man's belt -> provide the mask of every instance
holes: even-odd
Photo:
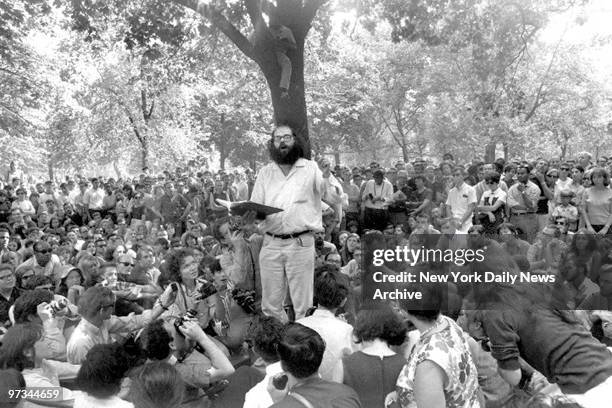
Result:
[[[305,234],[311,233],[313,231],[309,230],[288,234],[275,234],[268,232],[266,232],[266,234],[273,237],[274,238],[286,240],[287,239],[293,239]]]
[[[536,212],[536,211],[518,210],[512,210],[511,213],[511,215],[520,215],[535,214]]]

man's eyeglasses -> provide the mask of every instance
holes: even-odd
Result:
[[[485,184],[488,185],[493,185],[498,183],[494,181],[493,181],[485,181]]]
[[[134,263],[124,262],[120,262],[120,264],[126,267],[134,267],[135,264]]]
[[[557,175],[549,175],[551,174],[547,175],[548,177],[555,178],[559,178],[559,176]]]
[[[560,170],[564,171],[568,171],[571,169],[567,167],[561,167]]]
[[[285,141],[289,141],[293,139],[293,134],[286,134],[284,135],[276,135],[274,136],[274,140],[278,142]]]
[[[44,254],[51,253],[52,251],[52,250],[50,247],[49,249],[37,250],[36,252],[40,254]]]
[[[100,305],[100,309],[105,309],[113,307],[113,309],[115,305],[114,301],[113,303],[105,304]]]

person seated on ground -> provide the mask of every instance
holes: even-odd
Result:
[[[282,322],[273,317],[261,316],[254,323],[249,330],[248,337],[252,345],[254,353],[260,358],[265,366],[265,377],[245,394],[244,399],[244,403],[243,408],[268,408],[274,403],[267,389],[268,384],[271,378],[283,372],[277,350],[278,346],[280,342],[284,326]]]
[[[586,298],[599,292],[600,290],[599,286],[590,280],[586,275],[586,268],[584,264],[580,264],[573,253],[569,252],[564,254],[559,268],[560,276],[564,281],[564,286],[566,290],[570,301],[568,306],[572,309],[577,308]]]
[[[168,321],[157,320],[148,324],[142,334],[142,346],[149,361],[164,361],[174,366],[180,374],[186,385],[185,402],[197,400],[204,397],[204,391],[216,382],[225,379],[234,372],[234,367],[215,341],[204,332],[194,320],[168,319]],[[179,327],[175,325],[183,323]]]
[[[181,377],[176,368],[169,364],[164,362],[150,362],[138,368],[130,375],[131,383],[128,398],[136,408],[175,408],[180,406],[184,397],[185,385]]]
[[[147,310],[139,315],[131,315],[123,317],[118,317],[112,314],[116,298],[111,289],[100,286],[95,286],[85,291],[79,300],[79,312],[83,318],[74,331],[67,344],[67,353],[68,361],[74,364],[78,364],[82,362],[88,350],[96,344],[107,344],[112,342],[111,334],[129,333],[141,328],[149,322],[156,319],[175,302],[176,296],[169,285],[159,298],[152,310]]]
[[[361,406],[358,396],[354,390],[343,384],[322,379],[318,372],[322,361],[326,346],[324,341],[316,331],[297,323],[291,323],[284,328],[278,348],[278,353],[283,370],[282,374],[271,377],[267,387],[268,391],[274,403],[271,408],[302,408],[306,406],[337,408],[357,408]],[[282,389],[278,389],[274,384],[274,379],[286,375],[286,381]]]
[[[21,395],[16,395],[17,390],[24,390],[26,386],[25,380],[22,374],[18,370],[10,368],[12,369],[0,369],[0,406],[7,408],[16,408],[25,406],[21,401],[25,398]]]
[[[503,223],[497,228],[498,238],[504,251],[511,256],[520,255],[527,257],[530,248],[530,244],[519,237],[519,233],[517,229],[513,224],[507,223]]]
[[[0,349],[0,369],[14,369],[20,371],[25,380],[26,387],[33,388],[57,389],[59,393],[58,398],[53,401],[56,407],[72,407],[74,400],[73,392],[60,386],[59,379],[68,377],[73,378],[78,374],[79,366],[42,359],[36,355],[36,343],[42,338],[42,327],[29,323],[23,323],[12,326],[3,337]],[[48,399],[34,395],[28,399],[32,406],[38,406],[37,402],[44,404]]]
[[[66,361],[66,339],[63,333],[64,320],[60,317],[68,313],[67,303],[54,302],[54,297],[52,293],[43,289],[36,289],[22,294],[15,303],[13,312],[16,324],[25,323],[31,323],[38,326],[42,329],[42,337],[35,345],[36,354],[41,358],[62,361]]]
[[[358,313],[354,329],[354,335],[362,349],[343,358],[343,383],[354,389],[357,393],[363,407],[383,407],[387,395],[395,390],[395,383],[406,361],[403,355],[395,353],[389,346],[399,346],[403,344],[406,338],[406,326],[389,306],[385,304],[367,306]]]
[[[402,408],[410,407],[427,408],[453,406],[476,408],[480,407],[479,399],[480,397],[477,373],[464,332],[453,320],[441,314],[440,311],[445,301],[444,291],[447,287],[431,284],[421,284],[413,289],[422,292],[422,298],[399,301],[408,319],[420,333],[420,338],[397,379],[396,395],[389,396],[387,401],[396,400]]]
[[[349,292],[348,281],[344,275],[340,274],[337,267],[325,265],[315,270],[314,295],[314,302],[317,306],[312,315],[302,318],[296,322],[315,330],[324,339],[326,344],[324,356],[319,372],[324,380],[340,382],[342,378],[342,358],[352,353],[356,347],[353,341],[353,327],[335,316],[337,309],[345,304]]]
[[[241,287],[235,287],[234,283],[229,279],[226,273],[220,266],[219,262],[217,261],[210,265],[210,276],[206,276],[207,280],[211,281],[217,291],[215,298],[216,300],[212,324],[218,339],[229,349],[233,351],[239,351],[243,345],[247,330],[254,316],[261,311],[259,306],[256,302],[256,296],[254,291],[245,290]]]
[[[338,252],[334,244],[325,240],[325,233],[321,231],[315,233],[315,267],[322,266],[325,262],[325,257],[332,253],[338,253]]]
[[[101,408],[105,407],[122,408],[134,408],[133,404],[118,397],[122,382],[129,369],[129,358],[120,344],[97,344],[88,351],[78,372],[76,380],[80,391],[75,393],[74,408]]]
[[[9,317],[9,310],[21,293],[21,292],[16,286],[16,279],[13,266],[9,264],[0,264],[0,330],[3,328],[7,328],[11,325]]]

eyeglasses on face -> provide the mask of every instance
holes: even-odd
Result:
[[[40,254],[44,254],[51,253],[52,251],[52,250],[50,247],[49,249],[37,250],[36,252]]]
[[[120,262],[120,264],[126,267],[134,267],[135,264],[134,263],[126,262]]]
[[[278,142],[285,141],[289,141],[293,139],[293,134],[285,134],[283,135],[276,135],[274,136],[274,140]]]

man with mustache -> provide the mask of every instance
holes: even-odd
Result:
[[[313,293],[315,251],[313,233],[323,231],[321,201],[324,191],[329,196],[331,192],[335,197],[328,197],[335,200],[340,197],[342,193],[339,187],[330,185],[330,172],[322,172],[316,162],[304,158],[305,153],[302,140],[291,127],[285,124],[279,124],[274,130],[268,146],[272,162],[261,169],[256,179],[250,201],[282,209],[282,212],[267,216],[260,226],[264,239],[259,258],[261,273],[262,297],[262,310],[266,315],[275,317],[286,323],[288,318],[283,309],[283,303],[288,289],[294,309],[296,320],[302,318],[312,305]]]

